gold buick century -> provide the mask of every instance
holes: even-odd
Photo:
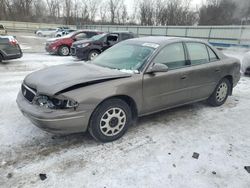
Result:
[[[199,40],[183,38],[163,37],[143,37],[125,41],[118,44],[109,49],[93,60],[88,62],[76,63],[54,66],[32,73],[25,78],[23,82],[17,98],[17,103],[22,113],[34,124],[44,130],[56,133],[72,133],[89,131],[92,136],[97,140],[103,142],[113,141],[123,136],[131,124],[139,117],[175,107],[187,104],[205,100],[213,106],[220,106],[226,101],[228,96],[232,94],[233,89],[236,85],[240,78],[240,62],[236,59],[227,57],[206,42]]]

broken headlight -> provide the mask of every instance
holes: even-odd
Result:
[[[78,104],[76,101],[65,99],[61,100],[63,99],[51,98],[50,97],[43,95],[41,95],[37,97],[36,102],[37,105],[52,109],[64,109],[75,108],[79,105]]]

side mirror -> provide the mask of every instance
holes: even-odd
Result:
[[[162,72],[167,72],[169,68],[168,67],[167,65],[158,63],[159,64],[155,64],[148,69],[147,73],[151,73]]]

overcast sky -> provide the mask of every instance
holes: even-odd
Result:
[[[134,4],[139,0],[124,0],[124,1],[128,8],[128,12],[130,13],[134,12],[133,11]],[[202,3],[206,2],[206,0],[191,0],[191,7],[195,9],[198,5],[198,7],[202,5]]]

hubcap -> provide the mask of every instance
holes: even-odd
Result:
[[[64,55],[68,55],[69,53],[69,49],[67,47],[63,47],[61,50],[62,54]]]
[[[92,52],[90,56],[91,61],[92,60],[97,56],[98,56],[98,53],[94,52]]]
[[[226,97],[227,96],[228,88],[227,84],[224,82],[220,84],[216,92],[216,98],[218,102],[222,102]]]
[[[100,121],[100,128],[102,133],[106,136],[114,136],[120,133],[123,129],[126,123],[126,115],[124,111],[120,108],[112,108],[108,110],[107,110],[102,117]]]

